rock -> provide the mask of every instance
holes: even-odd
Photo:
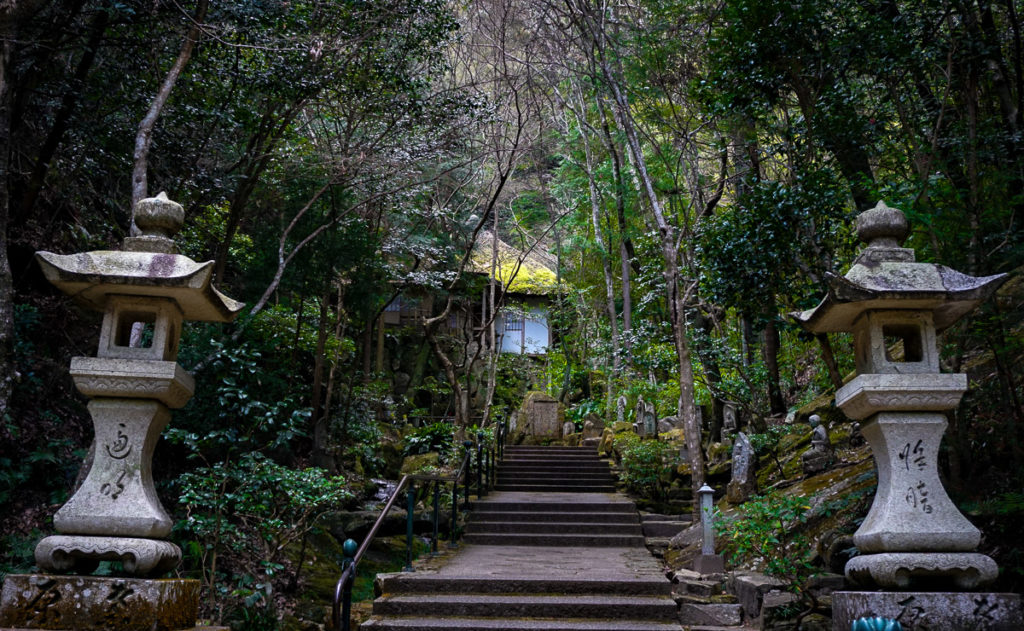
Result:
[[[610,428],[605,428],[602,433],[598,447],[598,453],[605,455],[611,455],[614,447],[614,433]]]
[[[667,417],[658,421],[657,430],[659,434],[663,433],[667,433],[675,429],[674,425],[670,419],[674,419],[674,417]]]
[[[576,429],[574,424],[570,421],[567,421],[562,424],[561,435],[562,438],[566,438],[575,433]]]
[[[826,568],[831,572],[837,574],[843,574],[846,565],[855,549],[852,535],[833,530],[829,530],[823,533],[817,541],[817,552],[822,559]]]
[[[746,618],[753,619],[761,616],[762,603],[767,593],[784,585],[784,581],[755,572],[738,571],[731,575],[729,581],[729,590],[737,596],[743,608]]]
[[[844,589],[845,585],[845,578],[842,574],[824,573],[813,576],[808,579],[805,585],[804,589],[812,594],[819,599],[836,591]]]
[[[735,604],[687,604],[682,604],[679,610],[679,620],[682,625],[729,626],[737,626],[743,623],[743,613],[741,605]]]
[[[417,473],[429,468],[436,468],[439,463],[439,454],[435,452],[431,452],[424,454],[419,454],[406,457],[403,461],[400,470],[401,475]]]
[[[701,579],[682,578],[677,576],[677,583],[679,587],[675,591],[681,591],[687,594],[704,598],[707,598],[721,593],[722,589],[722,584],[718,582],[699,580]]]

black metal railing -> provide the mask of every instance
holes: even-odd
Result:
[[[472,442],[468,442],[459,470],[452,476],[423,475],[405,475],[395,488],[361,545],[349,538],[343,545],[342,573],[336,585],[332,609],[333,627],[336,631],[349,631],[351,623],[352,588],[355,578],[358,564],[371,544],[377,532],[402,491],[406,491],[407,506],[406,529],[406,563],[403,571],[412,572],[415,504],[416,500],[416,482],[425,482],[429,492],[431,485],[433,498],[431,554],[438,554],[440,503],[441,484],[452,483],[451,521],[449,525],[450,547],[457,547],[457,527],[460,480],[465,479],[465,509],[469,507],[471,468]],[[478,475],[480,459],[477,463]],[[478,485],[478,498],[480,490]]]
[[[334,631],[350,631],[352,591],[358,564],[371,544],[377,532],[402,491],[406,490],[407,506],[406,539],[406,564],[403,571],[412,572],[416,482],[424,483],[430,494],[432,485],[432,536],[431,553],[438,554],[440,501],[441,486],[449,482],[452,486],[451,520],[449,526],[450,541],[448,547],[457,548],[457,527],[460,481],[464,482],[465,509],[469,510],[472,480],[475,476],[477,499],[483,498],[495,485],[497,461],[503,459],[507,431],[505,422],[498,422],[496,427],[494,440],[485,447],[484,432],[478,432],[476,443],[467,440],[463,443],[464,453],[460,466],[453,476],[423,475],[404,475],[360,546],[350,538],[343,543],[342,573],[336,585],[332,611]],[[476,452],[474,477],[472,454]]]

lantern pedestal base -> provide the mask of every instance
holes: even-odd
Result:
[[[135,576],[157,576],[174,569],[180,563],[182,556],[181,549],[171,542],[153,539],[72,535],[48,536],[38,543],[35,550],[35,559],[38,566],[44,570],[57,573],[68,572],[89,573],[94,571],[100,561],[116,561],[122,564],[123,572]]]
[[[887,553],[856,556],[847,563],[845,571],[848,580],[858,585],[900,589],[934,587],[939,585],[965,590],[977,589],[993,582],[998,577],[998,567],[990,557],[977,553]]]
[[[945,631],[1018,631],[1024,627],[1024,615],[1021,608],[1020,595],[1009,593],[910,592],[874,592],[842,591],[832,593],[833,631],[849,631],[853,621],[863,617],[882,617],[899,621],[905,630],[930,629],[941,629]]]

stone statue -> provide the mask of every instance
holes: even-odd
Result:
[[[757,491],[756,472],[756,461],[754,452],[748,437],[741,431],[737,436],[732,453],[732,478],[728,485],[726,494],[728,501],[734,504],[739,504],[748,500]]]
[[[621,396],[617,398],[616,409],[616,421],[620,423],[625,421],[625,413],[628,402],[625,396]]]
[[[827,429],[821,422],[820,416],[815,414],[810,417],[809,421],[813,430],[811,441],[811,448],[802,455],[802,462],[803,472],[808,475],[824,471],[834,462],[835,456]]]

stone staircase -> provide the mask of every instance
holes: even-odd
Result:
[[[600,460],[595,449],[584,447],[548,447],[508,446],[498,470],[495,491],[586,492],[611,493],[615,491],[615,482],[607,462]]]
[[[615,492],[609,468],[591,449],[522,447],[509,447],[498,471],[496,491],[474,502],[463,545],[439,570],[378,576],[380,596],[373,604],[373,617],[359,628],[371,631],[543,631],[679,631],[676,605],[672,597],[672,585],[665,577],[659,562],[646,551],[638,511],[633,503]]]

